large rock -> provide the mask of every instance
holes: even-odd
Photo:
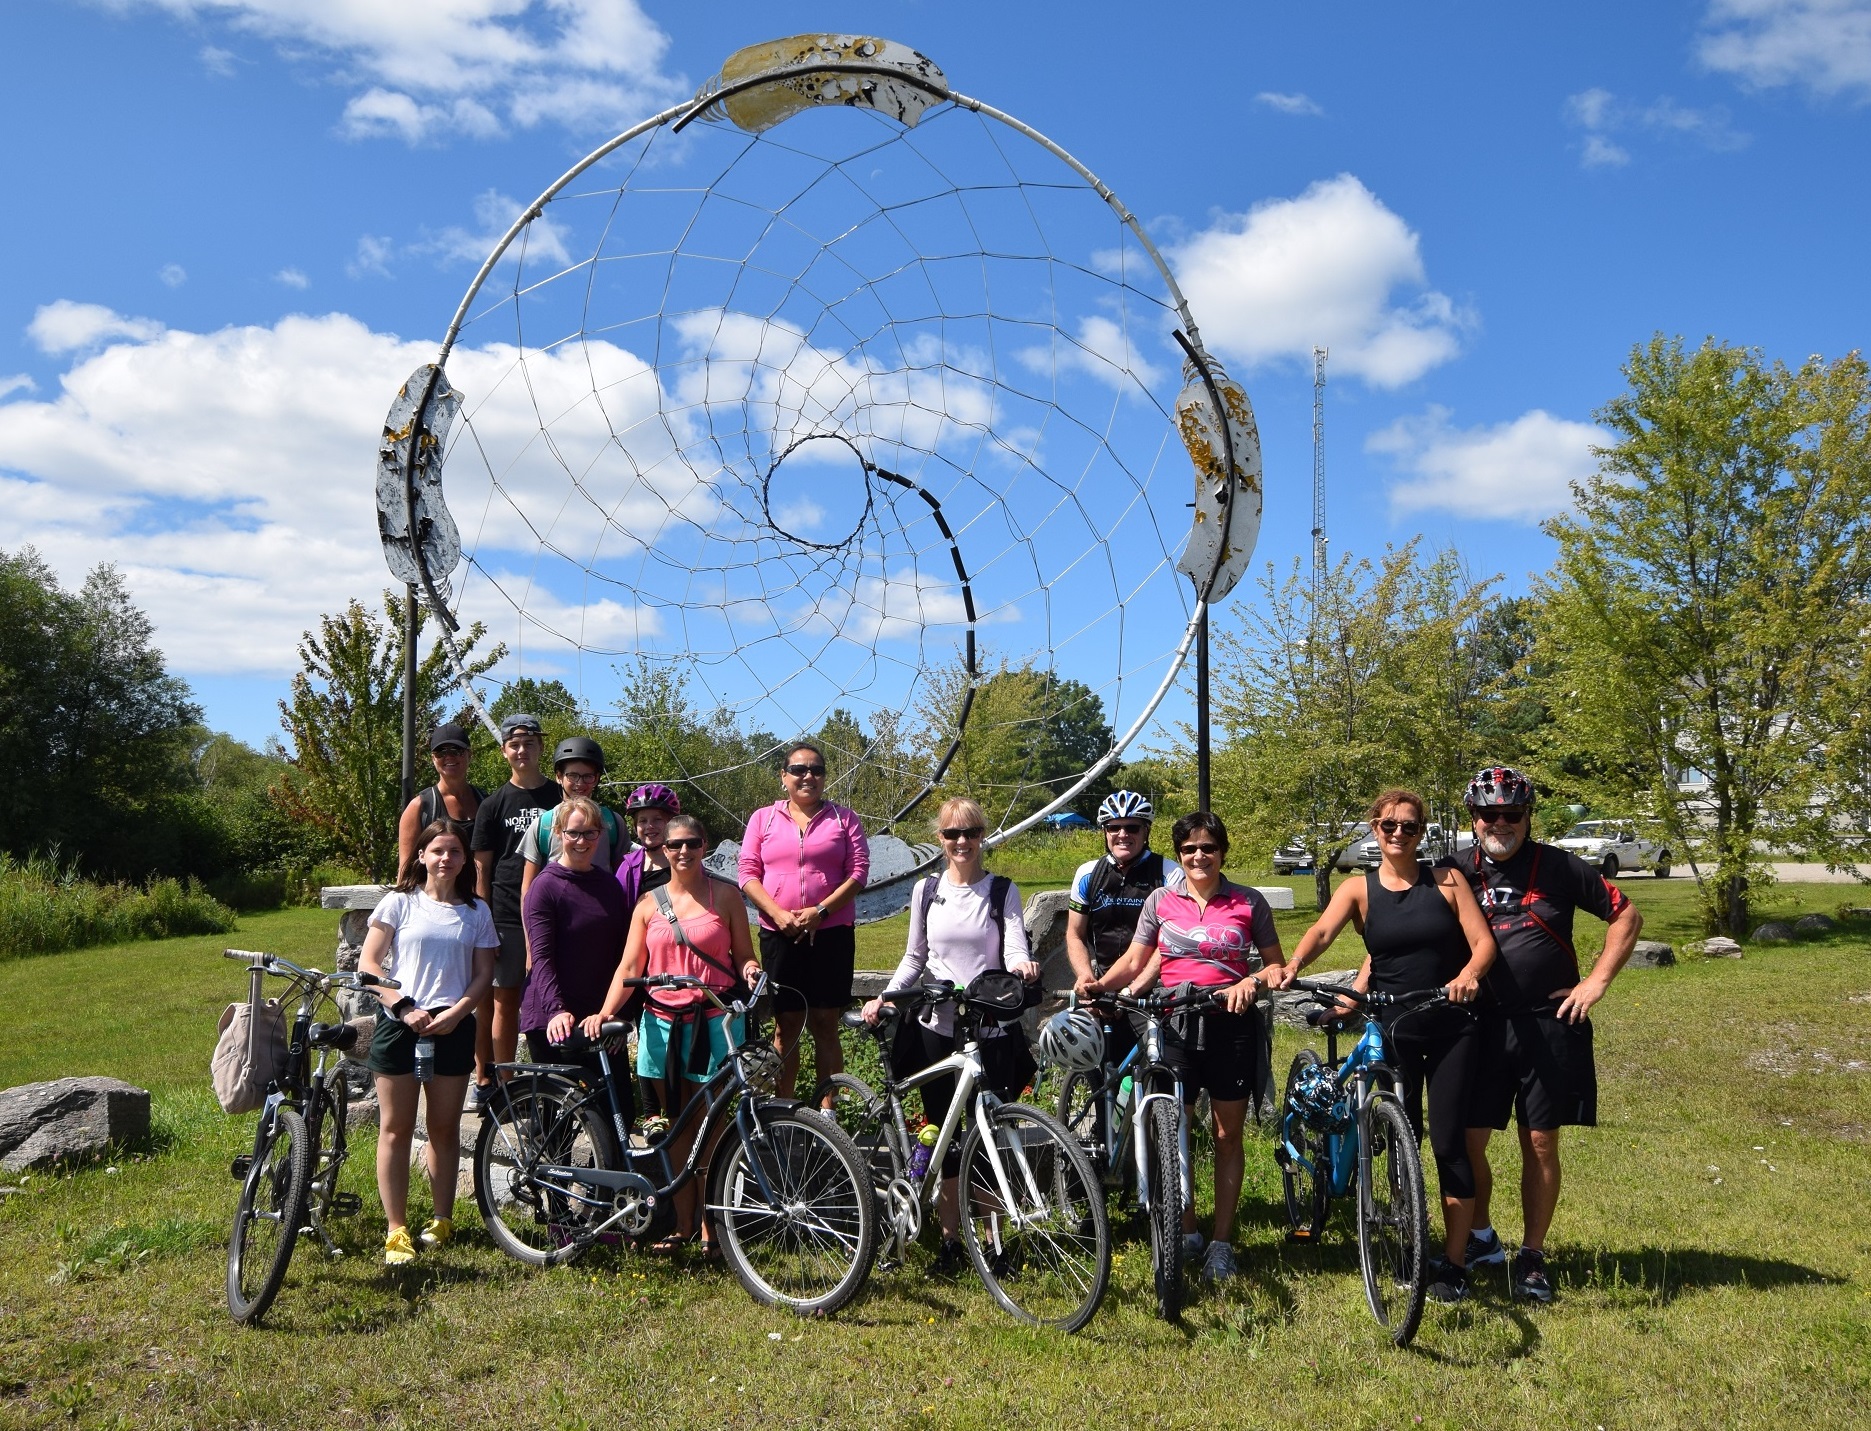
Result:
[[[1673,947],[1666,942],[1650,940],[1637,940],[1629,962],[1631,968],[1657,968],[1674,966],[1677,962]]]
[[[1741,945],[1732,939],[1722,936],[1717,936],[1686,946],[1685,952],[1707,958],[1739,959],[1743,957],[1743,951]]]
[[[14,1172],[101,1153],[113,1145],[146,1141],[150,1131],[150,1092],[110,1077],[68,1077],[0,1091],[0,1168]]]
[[[1757,926],[1751,936],[1752,941],[1758,943],[1782,943],[1794,941],[1796,935],[1793,925],[1784,921],[1770,921]]]
[[[1288,990],[1272,994],[1274,1018],[1279,1022],[1298,1028],[1306,1028],[1306,1013],[1319,1005],[1306,992],[1298,990]],[[1341,970],[1332,972],[1306,973],[1301,976],[1307,980],[1348,987],[1355,981],[1356,970]]]
[[[1800,917],[1794,921],[1793,928],[1796,934],[1802,937],[1818,937],[1832,933],[1839,927],[1838,922],[1831,917],[1822,913],[1812,913]]]

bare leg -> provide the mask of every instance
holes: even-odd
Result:
[[[1248,1100],[1216,1100],[1211,1097],[1215,1137],[1214,1167],[1215,1205],[1213,1241],[1230,1242],[1240,1196],[1244,1170],[1243,1128]]]
[[[801,1031],[807,1018],[806,1010],[792,1010],[775,1013],[775,1045],[781,1059],[781,1067],[776,1090],[778,1098],[789,1099],[794,1098],[798,1069]]]
[[[428,1085],[425,1100],[427,1119],[426,1171],[429,1177],[435,1218],[452,1220],[460,1168],[460,1122],[469,1079],[464,1076],[434,1077]],[[405,1158],[405,1181],[407,1177],[407,1162]]]
[[[378,1075],[376,1081],[380,1110],[380,1125],[377,1144],[376,1172],[380,1197],[390,1231],[407,1226],[407,1199],[410,1164],[410,1152],[418,1104],[418,1085],[413,1075]]]
[[[1522,1128],[1520,1132],[1523,1159],[1521,1190],[1524,1224],[1522,1246],[1537,1250],[1542,1250],[1555,1213],[1561,1185],[1559,1150],[1560,1129],[1530,1130]]]
[[[492,996],[493,1004],[491,1037],[496,1062],[511,1062],[516,1058],[519,1033],[519,1015],[523,990],[519,988],[495,988]]]
[[[1455,1198],[1444,1195],[1442,1199],[1445,1225],[1445,1258],[1455,1266],[1465,1266],[1467,1240],[1474,1221],[1475,1199]]]
[[[840,1032],[840,1018],[843,1010],[836,1008],[812,1008],[807,1011],[806,1021],[813,1040],[817,1070],[817,1078],[821,1081],[844,1070]],[[824,1106],[830,1107],[828,1099]]]
[[[493,1064],[496,1060],[493,1032],[493,1017],[494,999],[491,989],[477,1004],[475,1010],[475,1054],[476,1062],[475,1081],[485,1086],[494,1080]]]
[[[1492,1170],[1486,1153],[1493,1129],[1472,1127],[1467,1130],[1468,1153],[1477,1192],[1472,1202],[1470,1227],[1491,1227],[1490,1210],[1492,1186]]]
[[[959,1233],[959,1212],[958,1177],[943,1177],[939,1194],[938,1210],[941,1239],[945,1242],[957,1240]]]

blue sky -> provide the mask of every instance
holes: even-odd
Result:
[[[0,241],[0,502],[0,545],[36,544],[71,582],[96,560],[117,561],[216,725],[257,743],[272,735],[297,636],[321,612],[386,584],[370,516],[375,431],[403,373],[428,357],[488,241],[511,212],[608,133],[691,92],[740,44],[813,29],[878,33],[924,51],[958,88],[1020,116],[1087,161],[1172,251],[1205,333],[1254,398],[1266,450],[1267,500],[1258,556],[1284,562],[1307,548],[1312,343],[1329,342],[1329,522],[1335,548],[1369,554],[1419,533],[1518,589],[1551,558],[1536,521],[1565,504],[1567,478],[1588,470],[1591,411],[1618,390],[1620,359],[1654,330],[1747,343],[1790,361],[1863,343],[1871,8],[1864,0],[1716,0],[1650,5],[1495,6],[736,4],[322,0],[120,0],[0,8],[2,191],[12,216]]]

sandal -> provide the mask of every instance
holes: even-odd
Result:
[[[654,1255],[672,1256],[695,1239],[695,1234],[677,1234],[670,1235],[650,1244],[647,1250]]]

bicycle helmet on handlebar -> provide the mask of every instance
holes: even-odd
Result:
[[[672,814],[681,814],[680,800],[673,790],[661,783],[653,782],[639,786],[631,792],[625,806],[626,814],[648,809],[660,809]]]
[[[1106,797],[1099,807],[1096,822],[1100,828],[1118,820],[1138,820],[1146,823],[1153,822],[1154,814],[1152,805],[1148,798],[1136,792],[1125,790],[1118,790]]]
[[[1057,1013],[1040,1026],[1038,1038],[1039,1053],[1044,1063],[1072,1071],[1088,1072],[1101,1067],[1104,1049],[1103,1031],[1096,1019],[1084,1009],[1071,1009]]]
[[[1535,798],[1532,783],[1524,774],[1510,767],[1492,767],[1478,771],[1466,788],[1464,803],[1471,810],[1501,807],[1531,809]]]

